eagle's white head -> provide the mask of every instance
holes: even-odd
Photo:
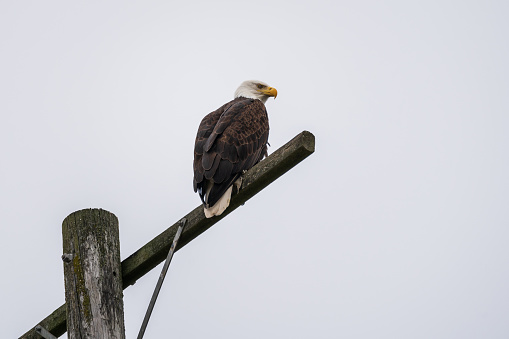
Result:
[[[270,96],[276,98],[277,94],[277,90],[276,89],[261,81],[255,80],[248,80],[243,82],[235,92],[234,98],[242,97],[254,99],[258,99],[265,103]]]

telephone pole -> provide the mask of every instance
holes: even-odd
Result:
[[[125,339],[122,278],[119,237],[118,220],[114,214],[101,209],[84,209],[70,214],[62,223],[63,245],[63,253],[67,323],[68,335],[70,339],[100,338]]]

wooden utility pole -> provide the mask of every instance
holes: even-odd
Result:
[[[315,151],[315,138],[313,134],[307,131],[303,131],[244,174],[241,189],[237,194],[233,195],[229,206],[222,215],[211,218],[206,218],[201,204],[185,216],[186,225],[179,242],[175,249],[177,251],[196,238],[234,210],[241,206],[248,200],[310,155]],[[121,283],[124,289],[132,285],[166,258],[181,222],[179,221],[169,227],[135,252],[122,261],[122,274]],[[69,322],[69,315],[65,316],[69,311],[67,294],[68,289],[66,281],[66,304],[62,305],[42,320],[34,327],[21,336],[20,339],[41,339],[39,328],[43,328],[55,336],[60,336],[73,327]],[[70,260],[66,256],[65,246],[63,260]],[[121,298],[121,292],[114,297]],[[118,230],[116,239],[118,243]],[[113,270],[109,276],[113,275]],[[74,213],[67,218],[69,219]]]
[[[100,338],[125,339],[122,274],[121,268],[118,220],[115,215],[107,211],[99,209],[86,209],[72,213],[64,220],[62,226],[65,291],[68,337],[72,339]]]

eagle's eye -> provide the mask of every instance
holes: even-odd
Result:
[[[261,84],[259,84],[257,85],[258,89],[262,89],[264,86]]]

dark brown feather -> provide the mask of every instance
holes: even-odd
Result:
[[[214,183],[219,184],[223,183],[232,173],[233,165],[234,164],[226,159],[222,159],[220,162],[218,167],[214,174],[213,179]]]
[[[202,156],[202,165],[205,171],[207,171],[211,169],[215,159],[220,155],[215,152],[204,152]]]
[[[269,130],[268,118],[264,103],[259,100],[240,97],[233,100],[203,118],[198,130],[195,143],[193,168],[194,172],[193,189],[198,191],[205,207],[213,206],[217,201],[241,174],[244,170],[248,170],[267,155],[267,145]],[[206,183],[209,179],[213,181],[213,186],[208,196],[206,196]]]

